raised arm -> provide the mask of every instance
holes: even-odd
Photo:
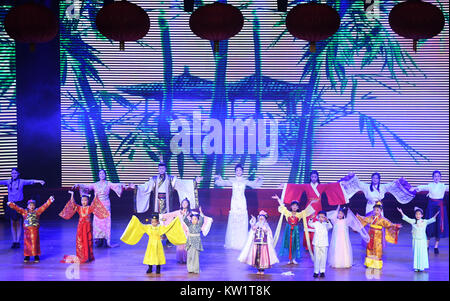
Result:
[[[34,180],[36,179],[27,180],[21,179],[22,182],[23,180],[23,185],[31,185],[36,184],[45,185],[45,181],[41,180]]]
[[[256,180],[252,181],[248,180],[246,181],[246,185],[253,188],[258,188],[262,186],[263,182],[263,177],[258,177]]]
[[[402,217],[403,220],[410,224],[414,224],[415,222],[415,220],[410,218],[403,213],[402,209],[398,208],[396,209],[401,213]]]
[[[36,214],[39,215],[41,215],[54,201],[55,200],[53,196],[50,196],[48,200],[41,206],[36,210]]]
[[[230,180],[225,180],[219,175],[215,175],[214,177],[215,181],[215,185],[220,186],[232,186],[232,181]]]
[[[11,208],[16,211],[23,216],[25,213],[26,215],[26,211],[25,209],[18,206],[13,202],[7,202],[7,205]]]

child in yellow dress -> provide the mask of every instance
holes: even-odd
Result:
[[[161,236],[165,235],[171,243],[175,245],[186,244],[186,237],[183,230],[180,219],[177,216],[172,222],[165,226],[159,225],[159,213],[153,213],[151,219],[151,224],[142,224],[136,216],[133,216],[122,235],[121,240],[130,245],[134,245],[139,242],[139,241],[145,233],[149,236],[148,243],[144,258],[143,263],[149,266],[147,273],[152,273],[153,265],[156,265],[156,274],[160,274],[161,265],[166,263],[163,246],[161,240]]]

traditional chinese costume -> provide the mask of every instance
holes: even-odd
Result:
[[[38,208],[34,210],[25,209],[18,206],[14,202],[9,202],[9,207],[17,211],[23,217],[24,237],[24,257],[35,256],[41,256],[39,233],[39,225],[40,227],[39,219],[40,215],[52,204],[54,198],[49,198],[43,205]]]
[[[193,224],[186,215],[184,218],[184,223],[188,228],[188,232],[186,245],[187,255],[187,268],[188,272],[193,273],[200,273],[199,255],[199,251],[203,251],[203,246],[201,241],[201,237],[200,237],[204,223],[204,215],[199,215],[197,224]]]
[[[304,228],[302,229],[307,229],[306,217],[314,213],[314,209],[310,206],[309,206],[304,210],[300,212],[293,212],[288,210],[284,205],[279,205],[278,210],[281,214],[279,222],[275,233],[274,240],[274,246],[277,243],[279,235],[281,229],[281,225],[284,217],[287,223],[284,232],[283,238],[279,252],[279,256],[288,256],[290,262],[301,257],[301,239],[299,226],[302,221]],[[309,237],[309,233],[305,233],[308,237]]]
[[[99,200],[108,211],[109,215],[104,218],[98,218],[95,214],[93,221],[93,233],[94,239],[105,239],[108,246],[111,246],[111,204],[109,196],[111,190],[115,192],[119,198],[122,193],[124,184],[118,183],[114,183],[107,181],[100,181],[90,184],[79,184],[80,192],[86,193],[89,191],[94,191]]]
[[[274,248],[274,244],[272,232],[267,222],[268,221],[263,222],[259,221],[257,223],[253,217],[250,221],[251,228],[249,232],[247,241],[238,258],[239,261],[252,266],[258,269],[258,271],[263,271],[266,269],[279,262],[276,252]]]
[[[399,225],[392,223],[387,219],[380,215],[371,215],[364,217],[357,215],[358,220],[361,222],[362,226],[369,225],[369,241],[366,248],[366,256],[364,264],[369,268],[381,269],[383,265],[382,257],[383,249],[383,229],[385,229],[385,238],[387,242],[391,243],[396,244],[398,239]]]
[[[139,242],[143,235],[147,234],[149,238],[144,258],[143,263],[147,265],[164,265],[166,262],[163,246],[161,240],[161,236],[165,235],[172,244],[176,245],[185,244],[186,242],[186,237],[183,230],[180,219],[177,217],[172,222],[165,226],[161,225],[154,226],[150,224],[142,224],[136,216],[133,216],[127,226],[121,237],[122,241],[130,245],[134,245]]]
[[[422,271],[429,268],[429,267],[426,230],[427,226],[435,222],[436,222],[436,218],[424,219],[416,220],[418,219],[412,219],[403,214],[402,215],[402,219],[408,223],[412,225],[412,242],[414,258],[413,265],[414,270]]]
[[[329,205],[342,205],[348,203],[348,198],[346,198],[339,182],[334,183],[320,184],[319,183],[299,184],[293,184],[289,183],[284,185],[281,199],[283,200],[285,204],[290,204],[294,200],[298,200],[305,192],[307,199],[306,207],[307,206],[311,205],[314,210],[314,213],[307,217],[316,220],[317,213],[322,210],[321,198],[323,193],[326,193]],[[311,254],[311,247],[305,232],[303,242],[304,247],[308,249]],[[315,233],[309,233],[311,241],[313,238]],[[318,202],[311,203],[316,200]]]
[[[76,255],[65,255],[62,262],[69,263],[85,263],[94,260],[93,247],[93,240],[92,225],[90,220],[91,214],[94,214],[97,218],[102,219],[109,217],[109,212],[96,196],[90,206],[81,206],[76,204],[72,196],[71,198],[59,214],[61,217],[67,220],[71,218],[75,213],[79,213],[79,218],[76,237]]]
[[[160,215],[160,220],[162,225],[167,225],[171,223],[177,216],[180,220],[187,239],[189,234],[189,229],[184,220],[184,216],[187,211],[180,210],[175,211]],[[176,258],[177,262],[184,263],[187,261],[187,252],[185,244],[181,244],[176,246]],[[206,216],[202,216],[204,221],[202,225],[201,230],[204,236],[208,234],[212,224],[213,220],[212,218]]]

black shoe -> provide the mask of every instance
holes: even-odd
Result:
[[[320,277],[323,278],[325,277],[325,274],[324,273],[320,273]]]
[[[148,274],[152,273],[152,265],[149,265],[149,267],[146,273]]]
[[[158,265],[156,267],[156,274],[160,274],[160,271],[161,267],[162,266]]]
[[[17,248],[17,244],[15,241],[13,244],[12,242],[11,248],[13,249]]]
[[[38,263],[40,261],[39,256],[34,256],[34,262]]]
[[[435,247],[434,250],[434,254],[439,254],[439,249]]]
[[[30,260],[30,256],[25,256],[24,258],[24,262],[29,262]]]
[[[102,239],[95,239],[95,247],[101,247],[103,243]]]
[[[314,278],[318,278],[319,274],[315,273],[313,275]]]

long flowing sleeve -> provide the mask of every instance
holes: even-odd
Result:
[[[40,215],[51,205],[53,201],[49,198],[45,203],[36,210],[36,215]]]
[[[246,181],[246,185],[252,188],[260,188],[263,184],[263,179],[261,178],[257,178],[256,180],[252,181],[248,180]]]
[[[284,204],[288,205],[294,200],[299,200],[309,184],[294,184],[288,183],[286,184],[285,184],[283,189],[281,199],[283,200]]]
[[[353,175],[348,175],[339,180],[339,183],[342,189],[342,191],[347,202],[353,195],[360,191],[366,192],[369,186],[367,183],[360,181],[356,175],[352,174]]]
[[[367,243],[368,243],[370,239],[369,235],[364,227],[358,219],[350,209],[348,209],[346,217],[346,219],[348,227],[349,227],[360,234],[363,240]]]
[[[320,190],[321,190],[326,193],[329,205],[343,205],[349,202],[349,198],[346,197],[340,182],[334,182],[336,183],[319,184],[320,188],[322,188],[318,191],[321,192]]]
[[[215,181],[215,185],[220,186],[232,186],[232,180],[225,180],[220,177],[221,178],[216,179]]]
[[[411,185],[403,178],[400,178],[388,184],[384,184],[386,192],[387,192],[393,195],[399,203],[404,204],[406,204],[410,202],[415,196],[415,191],[414,193],[410,192]]]
[[[118,197],[121,197],[121,195],[124,189],[124,185],[121,183],[116,183],[108,182],[108,184],[109,188],[115,192]]]
[[[150,178],[146,183],[140,185],[136,185],[135,198],[136,213],[141,213],[145,212],[149,209],[150,201],[150,196],[155,183],[154,183],[153,179]]]
[[[382,218],[380,221],[380,224],[386,229],[385,234],[385,238],[387,242],[391,243],[396,244],[398,240],[399,229],[399,225],[395,224],[391,222],[387,219],[386,218]]]
[[[186,180],[175,178],[174,188],[178,193],[180,205],[185,198],[189,200],[191,207],[191,209],[194,209],[196,203],[195,192],[195,180]]]
[[[72,195],[70,200],[68,201],[63,209],[59,214],[60,217],[67,220],[73,217],[73,216],[77,211],[75,202]]]
[[[97,195],[96,195],[92,203],[89,207],[89,213],[93,213],[97,218],[102,219],[107,218],[110,214],[109,212],[100,200],[99,200]]]
[[[359,216],[361,215],[356,215],[356,217],[359,221],[363,227],[372,222],[372,217],[373,217],[372,215],[364,217]]]
[[[166,226],[160,226],[160,235],[161,235],[165,234],[168,239],[171,243],[175,245],[179,245],[186,244],[187,240],[187,239],[180,221],[179,217],[176,217],[170,224]]]
[[[16,211],[23,216],[24,215],[26,214],[26,210],[16,205],[15,203],[11,202],[9,203],[9,207]]]
[[[131,219],[121,237],[120,240],[127,244],[132,245],[134,245],[139,242],[139,241],[146,232],[145,227],[139,220],[136,216],[133,215]]]
[[[167,212],[169,213],[160,214],[160,220],[162,225],[167,225],[171,223],[176,217],[181,215],[180,210],[175,210],[177,211]]]
[[[211,228],[213,222],[213,218],[209,217],[203,215],[203,223],[201,227],[201,230],[204,236],[207,236]]]

